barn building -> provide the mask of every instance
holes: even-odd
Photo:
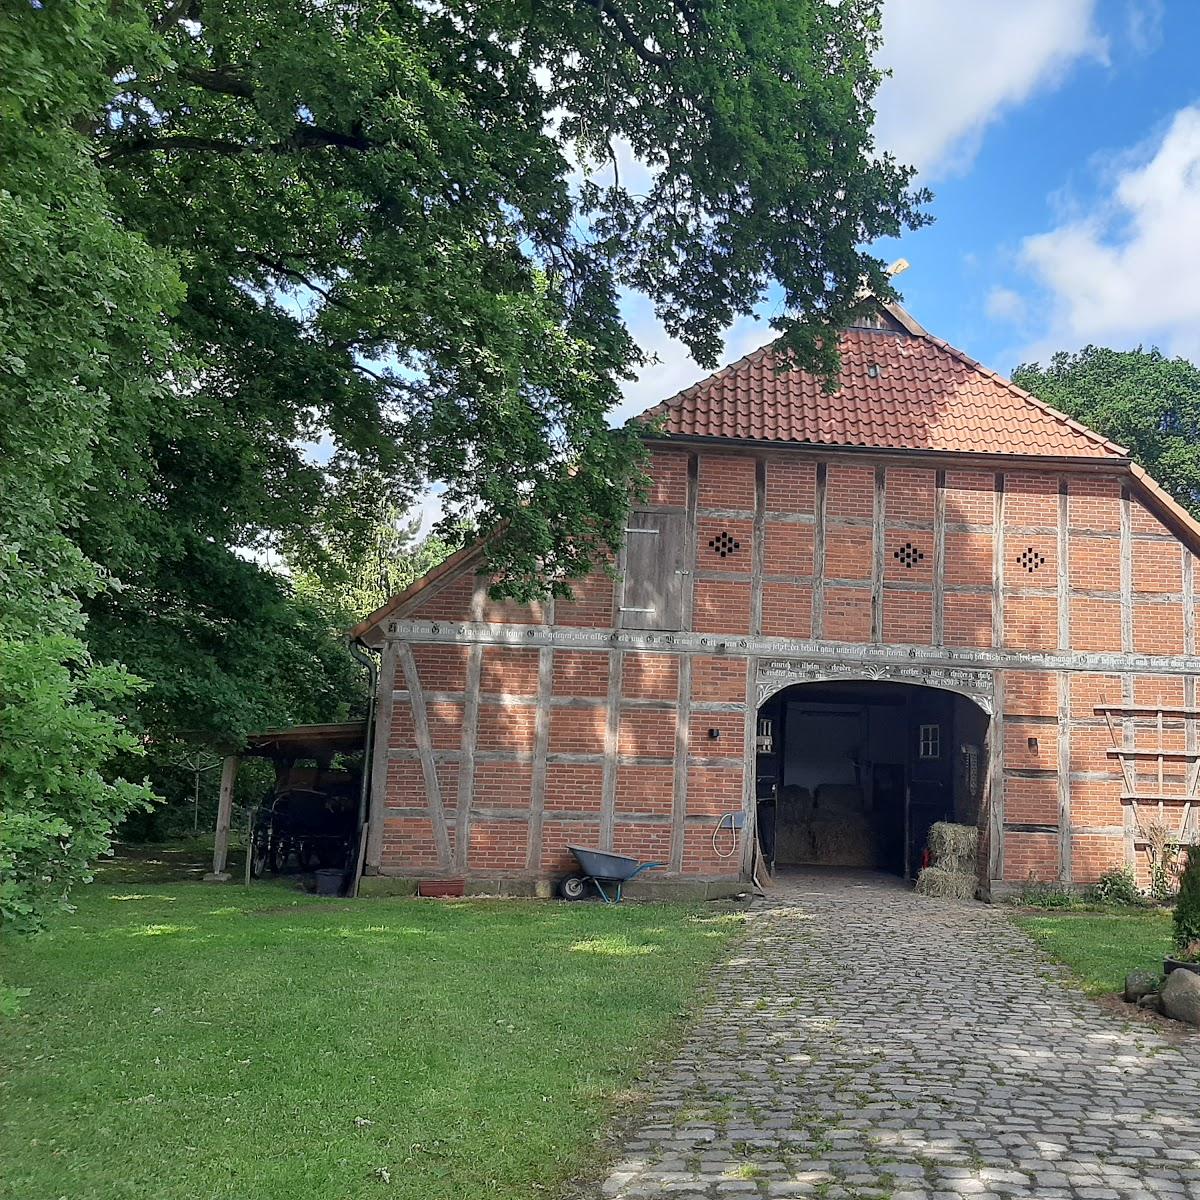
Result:
[[[366,874],[408,880],[464,878],[482,890],[543,891],[573,866],[567,846],[594,846],[665,864],[655,878],[713,893],[744,885],[752,871],[807,864],[866,866],[912,876],[934,819],[978,824],[983,836],[981,886],[994,895],[1034,878],[1082,884],[1123,863],[1145,874],[1154,837],[1192,837],[1200,745],[1195,580],[1200,527],[1115,446],[928,333],[896,305],[843,334],[840,386],[830,394],[807,372],[778,371],[769,345],[655,407],[650,497],[632,510],[615,573],[593,572],[569,602],[524,605],[489,599],[478,547],[461,551],[369,617],[353,632],[382,658],[375,716]]]

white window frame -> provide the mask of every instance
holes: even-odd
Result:
[[[937,723],[919,725],[918,756],[921,760],[936,760],[941,758],[941,725]]]

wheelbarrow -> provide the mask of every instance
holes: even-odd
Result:
[[[566,876],[557,884],[557,894],[565,900],[582,900],[591,884],[606,903],[621,902],[623,885],[645,871],[662,867],[667,864],[656,862],[639,863],[636,859],[599,850],[567,846],[579,864],[580,871]],[[613,892],[612,896],[606,889],[606,884]]]

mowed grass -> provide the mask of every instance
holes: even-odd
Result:
[[[1140,969],[1161,970],[1163,960],[1170,952],[1172,945],[1172,922],[1170,913],[1159,908],[1115,913],[1080,913],[1060,912],[1044,915],[1021,915],[1013,919],[1054,957],[1065,963],[1086,991],[1097,995],[1123,990],[1126,973]]]
[[[365,1198],[420,1200],[553,1196],[566,1181],[594,1170],[599,1134],[652,1052],[675,1034],[698,998],[704,971],[739,927],[739,915],[709,908],[504,901],[323,900],[274,885],[97,885],[80,893],[78,910],[37,941],[0,943],[4,981],[31,990],[18,1017],[0,1021],[0,1197],[24,1200],[168,1200]]]

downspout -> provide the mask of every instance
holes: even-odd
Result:
[[[364,741],[357,824],[358,841],[354,869],[347,892],[348,897],[357,897],[364,866],[368,827],[369,803],[372,775],[375,726],[375,712],[379,678],[379,668],[374,656],[366,652],[368,648],[361,638],[352,638],[347,642],[350,653],[367,671],[369,680],[369,694]]]

